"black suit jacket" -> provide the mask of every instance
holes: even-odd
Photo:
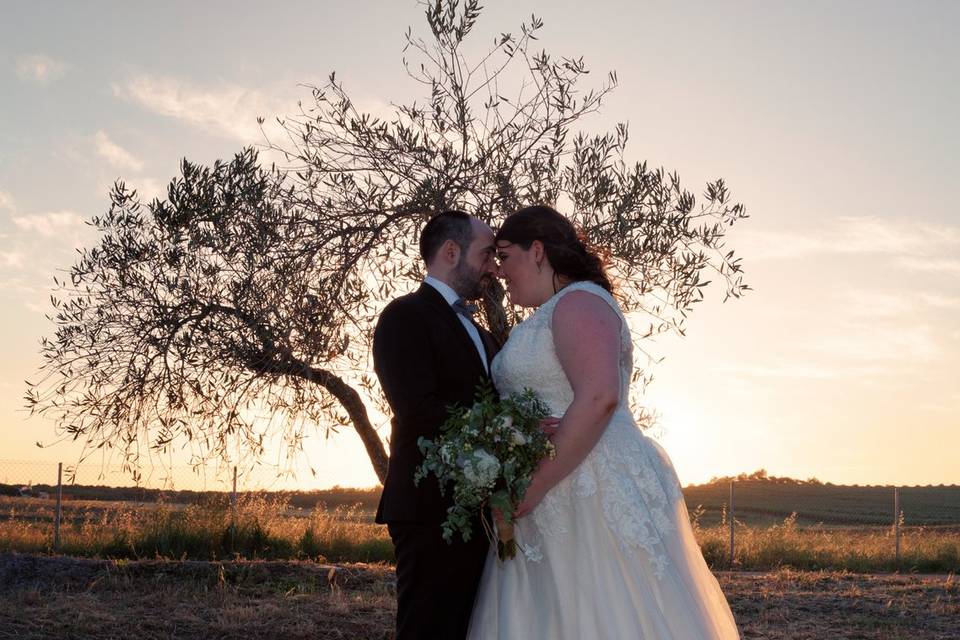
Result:
[[[452,502],[451,495],[441,496],[436,478],[431,474],[416,487],[412,477],[423,459],[417,444],[420,437],[436,439],[452,405],[470,406],[473,402],[477,385],[489,378],[475,346],[456,313],[437,290],[424,283],[417,291],[392,301],[383,311],[378,321],[373,340],[374,368],[393,413],[388,471],[376,517],[377,523],[430,523],[443,521]],[[489,364],[499,347],[491,334],[478,326]]]

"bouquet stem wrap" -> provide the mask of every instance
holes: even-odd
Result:
[[[516,554],[517,546],[514,534],[514,526],[513,522],[507,522],[501,515],[496,519],[497,541],[497,551],[499,560],[505,560],[514,558]]]
[[[437,439],[420,438],[418,445],[425,458],[413,477],[418,485],[430,472],[436,476],[445,495],[452,490],[453,502],[442,525],[444,538],[449,544],[458,531],[465,542],[473,535],[471,522],[488,507],[494,515],[496,532],[492,531],[485,518],[481,518],[490,543],[496,542],[499,559],[505,560],[515,557],[518,546],[514,533],[513,512],[522,499],[541,460],[553,454],[553,446],[539,424],[548,414],[547,408],[530,389],[498,399],[488,381],[478,387],[474,404],[470,408],[452,407]]]

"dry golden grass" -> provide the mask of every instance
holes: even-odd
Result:
[[[379,565],[353,565],[337,568],[310,562],[101,561],[42,556],[0,555],[0,638],[40,639],[54,637],[87,638],[252,638],[323,638],[390,638],[395,608],[391,567]]]
[[[841,570],[866,573],[899,571],[934,573],[960,572],[960,527],[902,527],[901,531],[899,567],[896,560],[895,534],[891,527],[840,528],[820,526],[797,527],[795,517],[788,517],[783,523],[766,527],[747,527],[737,523],[735,527],[735,552],[733,568],[744,570],[770,570],[784,567],[803,570]],[[729,529],[726,525],[704,528],[697,526],[694,513],[695,534],[708,563],[715,568],[729,568]]]
[[[393,562],[393,548],[385,527],[373,523],[369,512],[357,507],[303,509],[291,506],[286,499],[252,494],[239,498],[235,514],[225,497],[193,505],[81,501],[64,503],[61,553],[83,557],[195,559],[199,560],[246,559],[319,559],[334,562]],[[737,523],[734,568],[744,570],[767,570],[785,567],[807,570],[829,569],[862,572],[888,572],[897,570],[892,529],[881,527],[842,528],[819,526],[799,527],[793,517],[768,527],[747,527]],[[52,553],[52,501],[0,497],[0,551]],[[937,573],[960,572],[960,527],[909,527],[902,530],[900,571]],[[715,569],[728,569],[729,532],[726,526],[700,527],[697,510],[692,515],[696,535],[708,563]]]
[[[0,553],[0,639],[38,640],[54,637],[113,639],[200,638],[270,639],[274,638],[355,639],[391,639],[395,609],[395,592],[392,568],[387,565],[355,564],[334,566],[302,561],[228,561],[100,560]],[[942,640],[955,638],[960,615],[960,587],[954,576],[865,575],[842,572],[804,572],[781,570],[769,573],[723,572],[717,575],[745,639],[790,640]]]
[[[69,555],[92,557],[132,558],[157,557],[213,560],[238,557],[253,558],[315,559],[334,558],[340,561],[390,561],[393,557],[392,544],[384,527],[372,523],[365,512],[356,507],[318,508],[310,510],[290,507],[286,500],[251,494],[239,497],[235,510],[225,498],[192,505],[110,503],[86,501],[64,503],[60,552]],[[0,550],[38,553],[51,552],[53,539],[53,505],[48,501],[0,498]]]

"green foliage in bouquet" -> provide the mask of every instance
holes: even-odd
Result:
[[[442,526],[444,539],[449,543],[458,530],[465,542],[472,537],[471,519],[486,505],[502,513],[503,521],[498,523],[500,537],[498,548],[501,559],[515,556],[515,544],[512,538],[513,511],[522,499],[540,460],[554,454],[553,445],[540,427],[540,421],[548,415],[548,408],[529,389],[500,400],[490,384],[485,382],[478,387],[474,404],[470,408],[450,407],[450,416],[442,426],[440,437],[435,440],[420,437],[418,445],[425,458],[413,478],[417,485],[431,472],[438,478],[441,489],[446,495],[452,485],[454,501]],[[481,517],[491,541],[493,534]]]

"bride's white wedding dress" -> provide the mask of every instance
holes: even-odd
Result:
[[[470,640],[506,639],[593,640],[608,639],[695,640],[740,638],[731,611],[694,538],[675,471],[664,450],[640,431],[628,409],[629,380],[632,369],[632,341],[625,319],[613,296],[592,282],[576,282],[563,289],[512,330],[509,340],[492,363],[492,374],[498,391],[504,395],[531,387],[556,416],[562,416],[574,398],[572,389],[556,356],[551,328],[553,309],[562,296],[574,290],[590,291],[605,300],[621,318],[620,404],[598,443],[576,470],[551,490],[529,516],[516,521],[515,534],[520,549],[515,559],[498,561],[494,544],[488,557],[470,624]]]

